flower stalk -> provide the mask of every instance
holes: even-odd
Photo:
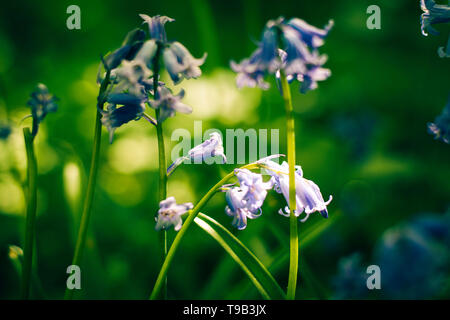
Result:
[[[288,151],[287,153],[289,168],[289,198],[290,218],[289,216],[290,224],[290,257],[289,272],[287,292],[287,299],[293,300],[295,297],[297,283],[299,246],[298,241],[298,225],[297,218],[295,214],[296,206],[295,173],[295,127],[293,113],[293,109],[290,88],[284,70],[280,70],[280,78],[283,98],[285,106],[286,114],[287,142],[287,147]]]
[[[163,121],[160,121],[160,109],[156,109],[155,114],[157,121],[156,128],[157,134],[158,148],[159,170],[159,201],[166,199],[167,195],[167,178],[166,169],[165,146],[164,142],[163,129],[162,125]],[[158,90],[160,66],[159,62],[163,47],[161,43],[157,43],[157,50],[153,62],[153,80],[154,100],[158,100],[159,96]],[[161,263],[163,263],[166,258],[168,246],[167,231],[163,230],[159,234],[161,246]],[[165,277],[164,282],[164,288],[162,295],[166,300],[167,296],[167,277]]]
[[[87,189],[78,233],[72,265],[80,265],[86,241],[89,222],[90,218],[96,183],[100,153],[101,141],[102,125],[101,118],[102,116],[101,111],[105,102],[105,93],[109,83],[110,75],[110,70],[108,69],[104,80],[102,81],[98,98],[98,106],[96,116],[96,120],[94,132],[94,136],[93,151],[92,155]],[[73,297],[74,291],[66,288],[65,297],[66,300],[71,300]]]
[[[36,208],[37,204],[37,162],[35,157],[33,141],[35,136],[31,133],[29,128],[24,128],[23,131],[24,135],[27,159],[27,182],[28,186],[27,193],[27,202],[26,225],[25,237],[24,254],[24,264],[22,270],[22,299],[26,300],[29,299],[33,254],[33,250],[35,234]]]

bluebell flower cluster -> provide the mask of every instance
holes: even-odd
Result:
[[[437,24],[450,23],[450,0],[448,5],[440,4],[436,4],[435,0],[420,0],[420,5],[423,12],[421,16],[421,30],[423,35],[427,37],[428,33],[435,35],[439,35],[439,32],[433,26]],[[450,36],[449,36],[446,48],[442,47],[438,48],[438,53],[441,58],[450,57]]]
[[[168,198],[160,202],[160,209],[158,210],[158,214],[156,218],[156,223],[155,230],[167,230],[172,226],[176,232],[181,229],[182,225],[182,215],[184,214],[193,208],[193,204],[191,203],[177,204],[174,197],[168,197]]]
[[[251,56],[240,63],[231,62],[231,68],[238,73],[236,81],[239,88],[246,86],[249,87],[259,87],[263,89],[268,89],[269,85],[264,79],[266,75],[271,74],[276,75],[278,78],[282,69],[286,75],[287,79],[291,82],[295,80],[301,82],[300,92],[304,93],[317,88],[317,82],[325,80],[331,75],[331,70],[322,67],[327,60],[326,55],[320,55],[318,49],[324,44],[324,40],[327,36],[333,25],[332,19],[323,29],[317,28],[298,18],[293,18],[288,21],[281,17],[276,20],[270,20],[266,25],[257,48]]]
[[[129,121],[139,119],[144,115],[146,103],[152,108],[159,110],[159,116],[156,121],[163,122],[168,118],[174,116],[176,111],[183,113],[192,113],[192,108],[180,102],[184,95],[183,89],[176,95],[161,81],[157,80],[157,90],[155,90],[153,77],[159,76],[159,59],[162,59],[165,67],[175,85],[185,79],[198,78],[201,74],[200,67],[206,59],[206,54],[200,59],[195,59],[181,43],[168,41],[164,25],[175,20],[165,16],[156,16],[152,17],[143,14],[139,15],[148,28],[147,32],[138,28],[128,33],[120,48],[107,55],[103,60],[98,76],[98,83],[104,82],[105,76],[102,67],[110,73],[110,85],[107,90],[105,100],[108,104],[105,109],[100,110],[103,116],[102,122],[109,131],[111,143],[116,129]]]
[[[289,190],[289,170],[288,165],[285,161],[281,165],[271,160],[282,155],[274,155],[259,160],[255,163],[271,176],[270,180],[266,182],[263,181],[263,175],[255,173],[246,169],[235,169],[235,175],[239,181],[239,186],[224,186],[222,191],[226,191],[226,197],[227,205],[224,212],[229,216],[233,218],[232,225],[241,231],[247,227],[247,219],[254,219],[260,217],[262,212],[261,208],[269,190],[274,189],[277,193],[282,193],[288,204]],[[310,214],[317,211],[321,213],[323,217],[328,218],[327,205],[331,202],[332,196],[325,202],[318,186],[313,182],[304,178],[300,167],[296,166],[296,192],[297,210],[294,212],[297,217],[304,211],[307,216],[299,221],[303,222],[306,221]],[[280,209],[279,213],[285,216],[289,216],[290,209],[286,206],[284,211]]]
[[[436,118],[434,122],[428,124],[428,131],[435,136],[436,139],[439,139],[448,144],[450,144],[450,95],[447,104],[444,108],[441,114]]]
[[[58,107],[57,104],[58,98],[51,94],[48,89],[46,85],[40,83],[31,94],[31,98],[27,103],[31,108],[31,115],[33,119],[32,134],[34,137],[37,133],[39,128],[39,124],[41,123],[48,113],[52,112],[56,112]]]
[[[222,161],[222,163],[226,163],[227,159],[224,153],[222,138],[220,134],[216,132],[212,132],[209,139],[189,150],[188,154],[177,159],[168,167],[167,171],[167,175],[171,175],[175,169],[185,161],[188,160],[192,161],[195,163],[200,163],[206,160],[213,158],[220,158]]]

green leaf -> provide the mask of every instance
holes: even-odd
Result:
[[[274,278],[267,269],[253,253],[236,237],[227,229],[218,222],[205,214],[199,213],[198,217],[195,218],[194,222],[220,244],[231,257],[242,269],[247,275],[253,284],[260,293],[264,299],[285,299],[285,294]]]

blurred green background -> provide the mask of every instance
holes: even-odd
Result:
[[[32,297],[61,299],[65,289],[66,269],[71,263],[91,153],[98,90],[96,76],[100,56],[118,47],[128,31],[140,25],[139,13],[168,15],[177,21],[166,26],[168,38],[182,42],[196,58],[208,51],[201,78],[180,83],[187,93],[184,101],[195,109],[191,115],[180,114],[164,122],[168,154],[177,141],[170,140],[173,129],[185,128],[193,133],[193,120],[202,120],[203,129],[218,128],[224,133],[227,128],[280,129],[280,152],[286,153],[284,114],[282,100],[273,82],[270,91],[235,88],[235,76],[229,68],[229,60],[239,61],[252,53],[266,21],[280,16],[301,18],[318,27],[324,26],[331,17],[336,23],[321,51],[329,56],[326,66],[332,70],[332,78],[319,84],[319,89],[304,95],[297,92],[297,84],[292,85],[296,123],[297,161],[303,167],[304,175],[318,184],[325,198],[331,193],[334,198],[329,207],[330,220],[325,220],[316,214],[300,227],[300,234],[308,237],[300,243],[300,277],[297,298],[334,298],[344,288],[336,283],[342,258],[359,252],[363,268],[375,263],[373,251],[385,231],[420,214],[435,213],[442,216],[448,208],[450,191],[450,147],[427,134],[427,122],[434,120],[446,103],[449,92],[449,60],[437,58],[437,48],[445,44],[447,35],[423,37],[420,31],[420,1],[403,0],[393,1],[255,1],[184,0],[148,1],[44,1],[3,2],[0,14],[0,121],[9,121],[16,126],[8,141],[0,141],[0,299],[19,299],[20,278],[8,256],[8,246],[23,244],[25,202],[22,188],[25,178],[26,159],[20,121],[29,111],[26,102],[36,84],[41,81],[60,99],[58,112],[47,116],[37,137],[36,148],[39,169],[37,234],[35,268],[41,288],[35,284]],[[82,289],[75,297],[89,299],[143,299],[149,295],[159,269],[157,233],[154,229],[154,215],[158,207],[157,194],[158,169],[156,130],[143,120],[119,127],[111,146],[104,128],[100,168],[86,252],[82,269]],[[169,273],[169,298],[208,299],[232,299],[260,298],[242,271],[213,240],[194,225],[182,243]],[[281,195],[271,192],[264,205],[262,218],[251,220],[244,231],[236,232],[224,212],[225,200],[222,194],[216,195],[203,211],[231,229],[270,268],[283,288],[287,284],[288,220],[276,212],[286,204]],[[169,180],[169,195],[175,196],[178,202],[195,202],[234,165],[186,165],[179,168]],[[81,30],[68,30],[66,8],[73,3],[81,7]],[[381,7],[381,30],[368,30],[366,9],[372,3]],[[450,297],[443,286],[439,291],[417,295],[422,298]],[[370,293],[369,298],[391,298],[380,291]],[[344,297],[358,298],[357,294]]]

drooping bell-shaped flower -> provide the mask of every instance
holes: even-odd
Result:
[[[296,203],[296,211],[293,213],[298,217],[304,210],[306,217],[301,220],[302,222],[306,221],[310,214],[317,211],[321,213],[323,217],[327,218],[328,216],[327,205],[332,201],[332,196],[330,196],[328,201],[325,202],[318,186],[313,181],[303,178],[303,173],[300,166],[296,166],[295,177]],[[287,162],[284,162],[280,165],[271,161],[266,161],[264,165],[265,170],[273,177],[274,189],[285,197],[287,204],[289,204],[289,167]],[[286,216],[289,216],[290,211],[287,205],[284,211],[280,209],[279,213]]]
[[[170,89],[165,86],[158,86],[158,94],[156,100],[149,100],[149,103],[152,108],[160,110],[159,117],[157,120],[158,122],[162,122],[166,119],[174,116],[176,112],[188,114],[192,112],[192,108],[189,106],[181,102],[185,93],[183,89],[176,95],[173,94]]]
[[[253,210],[249,207],[247,202],[246,197],[248,193],[248,186],[242,186],[240,187],[233,187],[229,189],[226,193],[226,197],[227,205],[225,209],[225,212],[228,216],[233,217],[232,225],[239,230],[245,229],[247,225],[247,219],[253,219],[258,218],[261,214],[260,208]]]
[[[31,112],[33,120],[32,136],[34,136],[37,134],[39,125],[43,120],[48,113],[57,111],[57,105],[56,103],[59,99],[49,92],[48,88],[44,84],[40,83],[31,94],[31,98],[27,103],[31,108]]]
[[[174,197],[168,197],[168,198],[160,202],[160,209],[158,210],[158,214],[156,218],[156,223],[155,230],[166,230],[173,226],[175,231],[179,231],[182,226],[182,220],[181,216],[193,208],[193,204],[191,203],[177,204]]]
[[[109,138],[111,144],[116,129],[124,124],[129,122],[133,120],[138,120],[142,115],[145,110],[144,98],[128,93],[115,93],[108,95],[107,100],[108,104],[106,110],[101,110],[102,116],[102,124],[106,127],[109,132]],[[118,105],[122,105],[121,107],[117,107]]]
[[[164,27],[165,23],[176,21],[170,17],[157,15],[153,17],[151,17],[145,14],[139,14],[139,15],[144,21],[143,23],[148,25],[149,30],[150,38],[163,43],[167,42],[167,38],[165,29]]]
[[[435,121],[432,123],[428,123],[428,131],[435,136],[435,139],[439,139],[448,144],[450,144],[450,96],[447,104],[440,115],[436,117]]]
[[[171,175],[176,168],[180,165],[186,160],[194,161],[194,163],[200,163],[208,159],[216,157],[220,157],[225,164],[227,160],[224,151],[222,139],[220,134],[216,132],[212,132],[209,139],[189,150],[188,154],[177,159],[168,167],[167,171],[167,175]]]
[[[121,46],[117,49],[108,55],[104,58],[105,66],[107,69],[112,70],[116,68],[121,64],[123,60],[132,60],[141,47],[145,38],[145,32],[138,28],[136,28],[128,33],[125,38]]]
[[[241,187],[246,187],[246,194],[244,198],[247,207],[250,211],[254,212],[258,210],[262,207],[264,201],[267,195],[267,190],[272,189],[273,185],[273,181],[265,182],[264,183],[262,175],[253,172],[247,169],[235,169],[235,175],[238,179]]]
[[[193,57],[189,51],[180,43],[175,41],[169,44],[164,50],[163,56],[164,64],[174,84],[178,84],[181,80],[186,79],[197,78],[201,75],[201,71],[200,66],[205,62],[207,54],[205,53],[202,57],[198,59]]]

